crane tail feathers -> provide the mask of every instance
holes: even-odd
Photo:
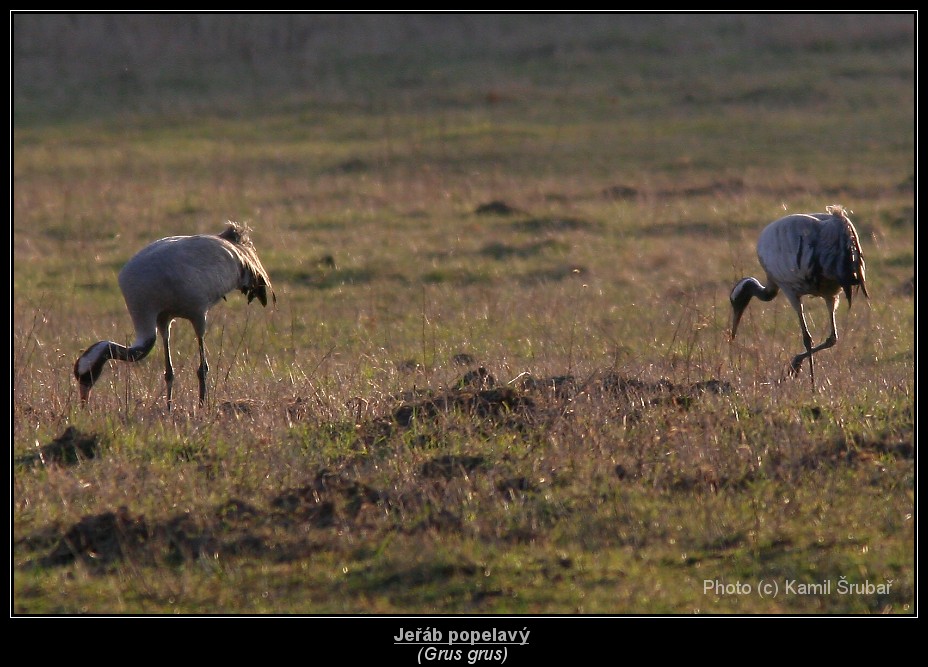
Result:
[[[229,221],[225,230],[217,236],[222,239],[232,244],[241,263],[245,276],[245,281],[241,288],[242,293],[246,295],[249,303],[257,298],[265,308],[268,300],[267,295],[269,290],[275,305],[276,299],[269,275],[263,266],[259,258],[249,235],[250,229],[247,225]]]
[[[862,291],[865,298],[869,299],[869,294],[866,286],[865,263],[857,231],[850,219],[847,210],[838,204],[826,206],[826,211],[837,218],[843,223],[846,258],[845,271],[841,281],[842,286],[850,307],[852,303],[852,288],[856,291]]]

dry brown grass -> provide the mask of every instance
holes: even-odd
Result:
[[[191,74],[213,83],[200,98],[140,67],[120,98],[111,79],[78,112],[112,101],[116,112],[96,122],[47,114],[56,96],[18,88],[14,159],[12,447],[14,611],[18,613],[692,613],[912,613],[914,597],[914,287],[914,156],[905,42],[896,48],[901,22],[888,17],[869,28],[843,17],[845,42],[789,17],[765,29],[746,17],[708,17],[703,34],[636,16],[619,26],[574,16],[556,32],[541,18],[463,18],[432,32],[427,17],[365,33],[336,54],[309,48],[288,53],[323,78],[304,93],[287,70],[261,81],[273,56],[256,36],[243,104],[232,104],[204,69]],[[278,296],[277,308],[262,309],[233,294],[209,315],[210,403],[196,408],[196,348],[188,324],[175,324],[175,411],[165,413],[160,345],[139,365],[110,364],[87,410],[80,410],[71,370],[77,354],[95,340],[133,338],[114,275],[134,250],[162,235],[219,231],[227,218],[246,222]],[[784,211],[820,210],[834,202],[849,207],[862,239],[872,300],[839,310],[839,342],[817,358],[817,391],[805,376],[783,381],[783,372],[802,344],[794,314],[785,301],[751,305],[736,342],[728,342],[729,290],[736,279],[759,272],[753,249],[758,231]],[[889,595],[762,599],[705,596],[703,579],[832,578],[897,581]],[[55,52],[66,82],[87,80],[82,64],[68,61],[70,42]],[[847,85],[827,89],[828,105],[804,89],[822,71]],[[324,46],[343,18],[315,33],[308,18],[288,26]],[[491,41],[491,58],[460,43],[458,32],[473,29]],[[24,40],[14,53],[24,71],[49,66]],[[225,44],[238,44],[236,22],[202,21]],[[410,31],[425,40],[429,53],[385,48]],[[816,339],[828,326],[824,306],[808,302]],[[132,111],[137,101],[154,100],[151,114]],[[95,35],[97,19],[88,19],[81,39]]]

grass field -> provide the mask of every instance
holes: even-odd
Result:
[[[797,614],[915,614],[915,16],[909,15],[19,15],[12,17],[12,614]],[[279,301],[266,309],[233,293],[209,313],[209,404],[198,409],[196,340],[187,321],[174,324],[175,410],[166,412],[161,345],[139,364],[110,363],[85,410],[79,404],[73,362],[94,341],[135,339],[115,275],[136,250],[164,235],[218,233],[228,219],[247,223]],[[754,249],[762,226],[788,212],[817,212],[834,203],[845,205],[861,236],[871,298],[840,303],[837,346],[816,355],[816,382],[784,374],[803,341],[786,298],[751,305],[731,342],[729,290],[743,276],[763,277]],[[828,333],[824,302],[808,299],[805,307],[816,342]]]

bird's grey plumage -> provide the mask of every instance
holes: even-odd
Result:
[[[101,374],[107,360],[138,361],[145,357],[153,347],[158,333],[163,337],[168,408],[172,407],[173,369],[170,351],[170,330],[173,319],[189,319],[197,336],[201,362],[198,372],[201,404],[205,402],[208,368],[203,340],[206,332],[206,321],[208,310],[228,293],[237,289],[247,296],[249,302],[256,298],[265,306],[269,290],[272,300],[277,303],[269,276],[258,258],[245,226],[230,222],[222,233],[215,235],[174,236],[155,241],[141,250],[129,260],[119,273],[118,281],[134,326],[136,339],[130,348],[111,341],[101,341],[89,347],[76,361],[74,371],[80,387],[82,404],[86,402],[93,386]]]
[[[868,298],[865,274],[865,264],[858,235],[846,211],[840,205],[831,205],[822,213],[789,215],[770,223],[760,234],[757,246],[758,258],[766,273],[766,286],[753,277],[744,278],[736,283],[730,295],[733,312],[731,339],[735,337],[740,320],[752,296],[769,302],[782,290],[798,315],[806,351],[795,356],[791,364],[792,373],[798,372],[804,359],[809,358],[810,374],[814,386],[813,354],[834,345],[837,340],[835,313],[840,292],[844,292],[851,307],[853,291],[860,290]],[[825,341],[814,347],[806,324],[801,299],[804,295],[822,297],[830,309],[831,333]]]

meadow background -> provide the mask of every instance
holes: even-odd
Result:
[[[915,614],[915,14],[753,14],[81,15],[12,13],[12,253],[11,614]],[[109,364],[86,410],[79,407],[72,369],[79,352],[99,339],[130,343],[135,336],[116,282],[118,269],[144,244],[167,235],[220,232],[228,219],[248,224],[279,301],[265,309],[233,292],[209,314],[210,402],[197,408],[195,339],[187,321],[174,325],[175,409],[165,411],[161,343],[139,364]],[[836,202],[851,210],[866,255],[870,298],[840,303],[837,346],[816,356],[816,383],[783,374],[802,344],[796,317],[784,298],[750,305],[736,340],[728,341],[730,288],[744,275],[763,277],[754,249],[761,228],[787,212],[817,212]],[[832,584],[829,592],[763,597],[704,590],[705,582]],[[827,335],[828,316],[821,300],[806,300],[814,339]]]

